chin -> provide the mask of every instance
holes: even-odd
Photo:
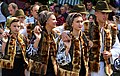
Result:
[[[78,28],[78,30],[81,30],[81,28]]]
[[[18,34],[20,32],[15,32],[15,34]]]
[[[55,28],[56,26],[57,25],[52,26]]]

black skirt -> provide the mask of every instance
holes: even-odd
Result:
[[[13,69],[8,69],[2,68],[2,76],[25,76],[25,72],[24,74],[25,68],[25,63],[23,57],[19,58],[15,58],[14,62],[14,66]]]

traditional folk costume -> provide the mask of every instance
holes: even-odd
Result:
[[[65,47],[62,40],[60,40],[59,47],[57,55],[57,61],[59,65],[59,73],[58,71],[59,75],[57,76],[88,76],[88,45],[87,40],[84,34],[83,35],[82,31],[79,37],[80,38],[75,38],[72,34],[71,32],[72,38],[72,40],[70,49],[68,55],[65,54]]]
[[[27,60],[26,59],[26,46],[24,42],[23,38],[24,37],[20,34],[19,33],[17,37],[10,36],[9,35],[8,40],[6,44],[5,51],[3,56],[0,60],[0,67],[2,67],[2,76],[25,76],[24,71],[24,70],[26,66],[26,64],[28,64]]]
[[[31,76],[33,75],[34,76],[34,75],[39,76],[45,76],[43,75],[48,76],[56,76],[57,74],[57,68],[56,59],[57,47],[56,43],[57,44],[56,42],[57,34],[55,34],[52,30],[51,34],[48,34],[46,30],[43,30],[41,34],[41,38],[38,46],[38,49],[36,49],[32,46],[34,45],[32,43],[28,49],[29,59],[30,57],[29,63],[30,67],[29,69],[31,72]]]
[[[104,76],[108,75],[108,76],[112,74],[112,70],[111,65],[110,58],[107,60],[103,58],[103,51],[110,51],[110,50],[115,42],[116,38],[116,34],[117,34],[115,27],[114,29],[115,25],[116,24],[107,24],[106,22],[104,29],[99,26],[97,22],[96,25],[93,26],[89,29],[93,29],[89,31],[90,33],[89,37],[91,38],[89,38],[92,42],[93,40],[93,46],[90,51],[89,59],[89,63],[90,71],[92,76],[97,75],[95,76],[99,75],[97,76],[101,75]]]
[[[88,29],[92,29],[90,31],[90,35],[89,37],[91,38],[89,38],[92,42],[93,40],[93,46],[90,51],[89,58],[89,64],[91,75],[92,76],[106,76],[106,75],[110,76],[112,73],[111,65],[110,62],[110,58],[108,59],[104,59],[103,56],[103,51],[107,51],[110,52],[110,50],[115,42],[116,36],[116,28],[115,30],[114,26],[111,25],[106,22],[104,25],[104,27],[99,27],[102,26],[97,23],[100,23],[96,21],[94,26]],[[100,14],[104,15],[103,13],[107,14],[106,15],[106,21],[107,19],[108,14],[105,13],[109,13],[113,11],[111,10],[110,10],[108,5],[106,1],[98,1],[96,4],[95,10],[96,12],[96,17],[98,17],[98,18],[95,19],[103,22],[105,21],[100,20],[103,18],[99,19],[99,13],[102,13]]]

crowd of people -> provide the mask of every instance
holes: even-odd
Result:
[[[42,3],[37,2],[36,1],[34,5],[31,5],[29,1],[25,3],[25,7],[24,9],[20,9],[18,5],[14,3],[7,4],[1,0],[0,1],[0,56],[0,67],[2,70],[2,76],[120,76],[120,16],[118,12],[119,10],[112,6],[108,1],[109,0],[98,0],[95,6],[94,7],[92,1],[88,1],[84,4],[82,3],[71,6],[70,5],[66,3],[62,5],[60,5],[55,2],[53,2],[50,6],[41,4]]]

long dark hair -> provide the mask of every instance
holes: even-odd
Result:
[[[92,16],[95,22],[96,18],[96,16],[94,14],[90,14],[88,17],[88,21],[91,15]]]

